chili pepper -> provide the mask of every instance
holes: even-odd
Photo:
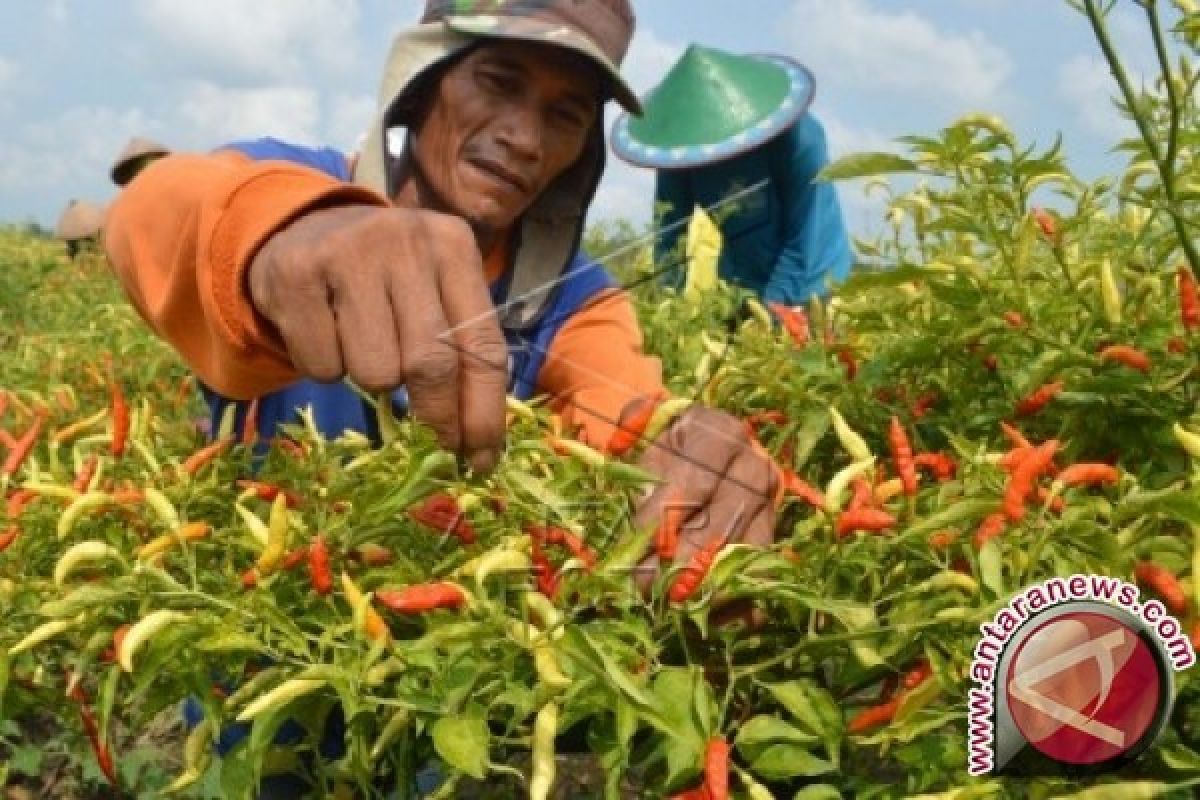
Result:
[[[572,554],[576,558],[583,562],[588,571],[594,569],[598,561],[597,555],[579,536],[568,530],[555,526],[528,526],[527,530],[535,539],[540,538],[548,544],[556,544],[565,546]]]
[[[1062,391],[1064,385],[1062,381],[1055,381],[1043,385],[1018,402],[1016,412],[1018,416],[1029,416],[1037,413],[1041,410]]]
[[[851,499],[847,507],[848,510],[853,511],[864,508],[870,508],[874,506],[874,490],[870,483],[862,476],[856,476],[852,482],[852,492]]]
[[[1126,345],[1110,345],[1102,349],[1099,354],[1101,361],[1106,362],[1114,362],[1145,373],[1149,371],[1151,364],[1150,358],[1143,352],[1133,347]]]
[[[847,380],[854,381],[858,371],[858,363],[852,349],[848,346],[843,346],[838,348],[836,356],[843,365],[846,373]]]
[[[169,499],[159,489],[152,487],[147,487],[142,490],[142,495],[145,502],[156,514],[168,529],[176,529],[180,527],[180,519],[177,511]]]
[[[1135,564],[1134,575],[1137,581],[1153,590],[1161,598],[1168,609],[1175,614],[1183,614],[1187,608],[1187,602],[1185,594],[1177,578],[1166,568],[1156,563],[1149,561],[1143,561]]]
[[[658,405],[667,397],[662,391],[636,398],[623,409],[616,429],[611,436],[605,448],[607,454],[618,457],[626,454],[641,438]]]
[[[933,407],[937,404],[940,399],[939,393],[935,391],[931,391],[920,394],[915,401],[912,408],[912,414],[915,419],[923,419]]]
[[[100,423],[107,418],[109,411],[102,409],[90,416],[59,429],[51,437],[51,443],[58,445],[64,444],[72,440],[88,429]]]
[[[292,701],[324,687],[328,682],[321,679],[294,678],[284,682],[275,688],[261,695],[253,700],[235,717],[238,722],[250,722],[265,712],[280,708]]]
[[[274,445],[278,445],[279,449],[291,457],[301,460],[307,459],[308,455],[308,447],[288,437],[275,437],[272,442]]]
[[[330,556],[327,544],[322,536],[318,534],[307,549],[309,573],[311,586],[318,595],[327,595],[333,590],[333,580],[330,565]]]
[[[915,689],[925,681],[932,676],[933,672],[931,666],[927,660],[921,659],[911,670],[906,673],[901,680],[901,684],[904,689],[909,690]]]
[[[343,572],[341,576],[343,592],[354,613],[356,626],[372,641],[387,642],[391,637],[390,630],[381,615],[371,606],[370,598],[366,596],[348,574]]]
[[[97,469],[99,462],[99,458],[96,454],[92,454],[86,460],[81,467],[72,484],[72,488],[76,491],[82,493],[87,491]]]
[[[991,539],[1002,534],[1005,530],[1007,526],[1007,519],[1004,513],[1000,512],[995,512],[984,518],[974,536],[974,544],[977,549],[982,549],[986,542]]]
[[[778,302],[770,302],[766,305],[777,317],[789,335],[794,345],[802,348],[810,342],[810,327],[806,312],[800,308],[792,308]]]
[[[256,441],[258,437],[258,423],[260,398],[256,397],[249,402],[243,421],[241,437],[241,444],[244,446],[252,446]]]
[[[559,585],[559,578],[553,565],[541,547],[540,540],[535,537],[531,544],[531,560],[538,591],[547,597],[552,599],[556,596]]]
[[[802,479],[793,471],[785,467],[780,467],[781,481],[784,491],[818,509],[824,508],[826,503],[825,495],[818,489],[812,486]]]
[[[186,619],[186,615],[180,612],[171,610],[157,610],[148,614],[130,627],[117,649],[117,660],[123,670],[131,673],[133,669],[133,657],[141,646],[159,632],[169,626],[181,622]]]
[[[1065,500],[1060,496],[1054,495],[1044,487],[1039,486],[1035,490],[1035,497],[1038,502],[1044,505],[1049,501],[1049,510],[1054,513],[1058,514],[1062,514],[1065,509]]]
[[[858,734],[888,723],[893,719],[899,707],[900,698],[894,698],[885,702],[863,709],[848,721],[846,728],[849,733]]]
[[[1185,264],[1180,264],[1177,270],[1177,281],[1179,296],[1179,305],[1182,325],[1186,331],[1193,331],[1200,327],[1200,295],[1198,295],[1196,278],[1189,267]]]
[[[778,426],[782,426],[788,424],[788,418],[782,411],[776,410],[769,410],[752,413],[746,420],[756,431],[768,424]]]
[[[8,653],[9,657],[17,655],[39,645],[52,638],[68,631],[78,623],[76,619],[55,619],[42,624],[35,628],[21,640],[9,648]]]
[[[1180,446],[1193,458],[1200,459],[1200,435],[1189,430],[1178,423],[1175,423],[1172,428],[1173,434]]]
[[[1113,326],[1120,325],[1122,317],[1122,307],[1121,296],[1114,276],[1110,259],[1104,257],[1098,267],[1100,291],[1103,311],[1106,319]]]
[[[212,720],[206,717],[192,731],[185,740],[184,755],[184,771],[168,786],[163,789],[164,793],[172,793],[180,791],[196,783],[203,775],[211,761],[214,726]]]
[[[273,501],[269,518],[267,543],[255,565],[261,575],[269,575],[277,570],[287,551],[287,539],[289,520],[285,495],[280,494]]]
[[[215,441],[199,449],[185,460],[180,467],[186,475],[194,475],[202,468],[224,453],[233,443],[233,438],[227,437]]]
[[[893,458],[898,475],[902,481],[905,494],[911,497],[916,494],[918,480],[911,447],[907,433],[896,415],[892,415],[889,431],[889,442],[891,446]]]
[[[379,566],[385,566],[391,563],[394,559],[393,552],[382,546],[370,543],[366,543],[356,548],[352,555],[356,559],[366,566],[372,567]]]
[[[930,535],[928,541],[931,547],[936,550],[944,550],[953,544],[958,537],[959,533],[957,530],[947,529]]]
[[[529,800],[547,800],[555,778],[555,738],[557,733],[559,712],[558,705],[552,701],[542,706],[535,717],[531,751],[531,769],[529,787]]]
[[[6,516],[10,519],[15,519],[19,517],[27,506],[40,495],[35,492],[26,488],[15,490],[10,494],[6,501]]]
[[[913,461],[914,467],[928,468],[933,474],[937,481],[946,481],[953,478],[957,469],[957,464],[952,457],[944,453],[922,453],[914,456]]]
[[[162,535],[136,549],[137,558],[141,561],[145,561],[167,552],[178,544],[200,540],[209,534],[210,528],[207,522],[194,522],[182,526],[174,532]]]
[[[419,523],[444,533],[449,533],[457,537],[464,544],[473,544],[476,540],[475,530],[459,507],[455,498],[443,492],[430,495],[418,506],[408,510],[409,517]]]
[[[1019,522],[1024,515],[1026,501],[1033,490],[1036,479],[1050,469],[1058,444],[1057,440],[1049,440],[1027,452],[1014,469],[1006,487],[1004,499],[1004,511],[1008,519],[1013,522]]]
[[[866,461],[872,457],[871,451],[863,437],[851,428],[836,407],[830,406],[829,413],[835,433],[842,447],[850,456],[853,461],[858,462]]]
[[[235,484],[246,493],[251,493],[259,499],[272,503],[278,495],[283,494],[286,500],[288,509],[298,508],[302,503],[301,497],[294,491],[280,487],[274,484],[262,481],[247,479],[238,479]]]
[[[1039,207],[1034,207],[1031,211],[1032,216],[1044,236],[1054,244],[1058,244],[1058,238],[1057,221],[1054,216],[1044,209]]]
[[[985,369],[986,369],[990,372],[995,372],[998,368],[998,358],[993,354],[987,354],[982,358],[981,362]]]
[[[450,582],[433,582],[413,585],[397,590],[377,590],[375,597],[381,605],[395,612],[403,614],[419,614],[438,609],[446,609],[455,610],[461,608],[468,600],[466,592],[460,585]]]
[[[1184,338],[1177,336],[1173,336],[1167,340],[1167,349],[1169,353],[1176,354],[1185,354],[1188,350],[1187,342]]]
[[[0,476],[11,476],[15,474],[32,450],[41,431],[45,418],[43,414],[37,414],[28,429],[12,446],[0,471]]]
[[[704,759],[704,786],[712,800],[728,800],[729,790],[729,769],[730,747],[724,737],[711,737],[707,742]]]
[[[847,536],[856,531],[878,532],[894,527],[897,522],[896,518],[888,512],[879,509],[861,508],[842,512],[838,517],[836,524],[836,533],[839,538]]]
[[[16,440],[7,430],[0,428],[0,445],[9,450],[16,448]]]
[[[122,389],[118,381],[112,380],[110,384],[112,427],[112,433],[110,451],[113,456],[120,457],[125,452],[130,426],[130,410]]]
[[[1067,486],[1092,486],[1117,483],[1120,477],[1120,472],[1116,467],[1101,463],[1078,463],[1067,467],[1058,474],[1056,480]]]
[[[605,455],[578,440],[551,435],[547,435],[547,441],[551,448],[560,456],[577,459],[583,463],[595,467],[603,467],[608,463]]]
[[[898,478],[882,481],[874,488],[874,501],[876,505],[882,505],[903,493],[903,482]]]
[[[253,567],[244,571],[240,577],[240,583],[243,589],[247,590],[251,590],[257,587],[258,583],[258,576],[257,572]]]
[[[674,560],[677,552],[684,509],[677,504],[673,496],[664,504],[663,517],[656,530],[655,542],[657,555],[662,562],[670,562]]]
[[[8,549],[20,535],[21,531],[19,525],[13,524],[0,533],[0,554]]]
[[[716,556],[724,545],[724,539],[720,536],[714,536],[693,553],[688,563],[676,578],[669,591],[669,599],[675,603],[682,603],[689,599],[706,577]]]
[[[1019,449],[1032,448],[1032,443],[1023,435],[1019,429],[1007,422],[1001,421],[1000,425],[1003,433],[1015,448]]]
[[[1018,329],[1024,327],[1025,323],[1024,316],[1019,312],[1014,310],[1004,311],[1002,316],[1007,325],[1012,328]]]
[[[120,560],[120,552],[105,542],[92,540],[75,544],[63,552],[55,566],[53,574],[54,583],[58,586],[62,586],[74,571],[79,567],[92,563],[112,559]]]
[[[841,496],[845,488],[852,482],[854,478],[870,470],[874,464],[873,457],[867,460],[858,461],[847,466],[838,471],[829,482],[824,493],[825,501],[825,510],[831,514],[841,511]]]

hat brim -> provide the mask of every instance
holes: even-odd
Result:
[[[602,68],[612,85],[613,97],[627,114],[641,115],[642,105],[637,95],[620,74],[619,69],[600,48],[587,38],[565,25],[522,17],[520,30],[506,30],[502,23],[503,18],[495,15],[478,14],[474,15],[452,15],[444,18],[444,22],[450,29],[462,34],[495,38],[504,38],[543,43],[572,50],[586,57]]]
[[[753,54],[749,56],[777,65],[787,73],[790,83],[789,91],[776,109],[752,127],[723,140],[681,147],[663,147],[640,141],[630,132],[630,116],[623,112],[613,123],[610,140],[614,153],[624,161],[635,166],[664,170],[693,168],[723,161],[757,148],[789,128],[807,112],[815,95],[815,78],[806,67],[793,59],[776,54]]]

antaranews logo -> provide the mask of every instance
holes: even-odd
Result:
[[[1115,577],[1076,575],[1046,580],[1019,593],[987,623],[980,626],[982,637],[974,649],[968,704],[968,772],[973,775],[1023,772],[1094,773],[1115,768],[1136,758],[1155,741],[1167,723],[1173,700],[1173,672],[1189,668],[1196,660],[1194,649],[1181,627],[1157,599],[1142,603],[1138,587]]]

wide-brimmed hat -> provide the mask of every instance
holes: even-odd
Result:
[[[615,154],[633,165],[662,169],[682,169],[721,161],[759,146],[793,125],[807,111],[815,92],[815,81],[807,68],[792,59],[774,54],[739,55],[692,44],[656,88],[647,93],[643,100],[644,112],[639,118],[624,114],[615,121],[611,138]]]
[[[55,236],[64,241],[73,241],[91,238],[97,236],[102,229],[105,219],[105,210],[102,206],[83,200],[72,199],[61,214],[55,229]]]
[[[143,161],[149,158],[155,158],[167,155],[170,151],[164,146],[150,139],[136,136],[129,140],[114,162],[110,170],[110,177],[115,184],[122,187],[129,183],[138,171],[139,162]]]
[[[635,22],[630,0],[428,0],[420,24],[398,34],[393,41],[379,89],[377,109],[352,173],[355,183],[392,197],[393,164],[406,154],[389,150],[389,130],[410,127],[416,122],[417,100],[440,71],[481,39],[504,38],[539,42],[576,51],[600,67],[609,78],[612,97],[628,111],[640,112],[639,100],[617,72],[632,38]],[[508,298],[515,298],[501,309],[501,322],[507,327],[529,327],[544,311],[557,281],[579,248],[588,209],[594,197],[606,157],[603,116],[599,114],[579,160],[542,192],[519,221]]]

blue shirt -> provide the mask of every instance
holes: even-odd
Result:
[[[681,252],[673,252],[686,232],[687,223],[696,205],[711,210],[724,238],[718,269],[720,278],[756,292],[766,301],[776,301],[791,306],[803,304],[814,294],[825,296],[827,279],[840,282],[848,275],[853,257],[835,188],[831,183],[813,183],[813,178],[829,160],[823,127],[811,114],[806,114],[796,124],[759,148],[721,162],[689,169],[658,171],[655,201],[669,205],[661,225],[669,230],[656,244],[656,261],[661,264],[672,258],[678,264]],[[685,269],[681,266],[664,274],[667,285],[682,286]],[[721,203],[731,195],[765,181],[765,185],[740,197],[732,206]],[[721,214],[732,208],[732,213],[722,220]]]

